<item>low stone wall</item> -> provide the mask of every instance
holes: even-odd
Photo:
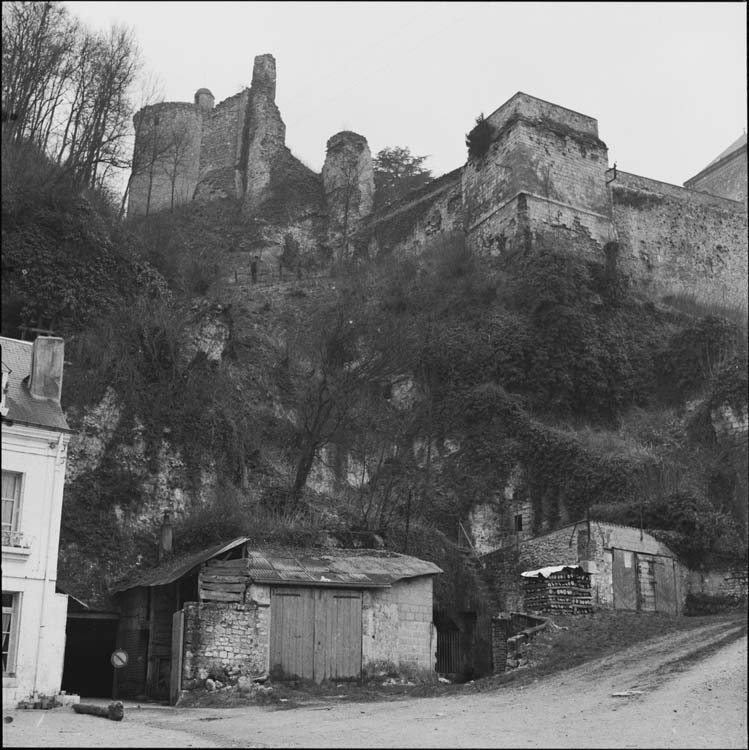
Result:
[[[547,619],[516,612],[511,613],[501,613],[491,619],[492,670],[494,674],[502,673],[508,668],[518,667],[524,657],[525,645],[536,633],[547,625]]]
[[[205,686],[207,678],[226,684],[237,684],[242,677],[254,677],[263,674],[267,669],[269,640],[268,631],[269,609],[255,603],[243,604],[216,602],[185,603],[184,654],[182,674],[182,689],[189,690]]]
[[[734,569],[708,571],[696,570],[690,570],[688,576],[688,593],[713,596],[727,596],[746,599],[749,594],[749,573],[746,568],[738,568]]]

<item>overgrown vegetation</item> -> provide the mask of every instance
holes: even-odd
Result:
[[[230,271],[239,251],[255,251],[262,239],[257,222],[232,201],[217,201],[121,223],[99,193],[79,189],[36,148],[17,146],[10,152],[32,168],[3,187],[3,290],[14,305],[3,309],[3,332],[16,335],[14,325],[45,323],[67,337],[64,405],[77,429],[83,414],[110,393],[115,426],[102,454],[68,483],[63,526],[60,574],[81,569],[92,587],[111,579],[155,550],[154,487],[170,463],[169,480],[182,495],[176,530],[183,549],[201,547],[241,534],[307,543],[320,528],[369,530],[381,534],[391,548],[431,559],[451,572],[437,588],[441,600],[454,598],[461,565],[449,540],[476,505],[501,495],[513,477],[515,498],[531,502],[536,532],[586,516],[649,528],[691,564],[736,563],[746,555],[746,448],[732,448],[715,434],[715,413],[746,408],[746,326],[739,315],[672,296],[659,306],[640,298],[612,264],[594,261],[570,247],[543,241],[522,257],[509,261],[477,256],[459,235],[444,235],[415,258],[346,259],[321,293],[296,277],[291,288],[242,287]],[[289,232],[281,254],[281,265],[298,268],[299,244]],[[218,336],[220,356],[208,356],[196,340]]]
[[[432,177],[431,171],[422,166],[429,156],[414,156],[407,147],[389,147],[379,151],[373,159],[375,185],[374,206],[375,211],[396,203],[410,192],[418,189],[428,183]]]
[[[494,138],[494,133],[490,124],[484,117],[482,112],[476,119],[474,127],[466,136],[466,144],[469,159],[477,159],[484,155],[488,150]]]

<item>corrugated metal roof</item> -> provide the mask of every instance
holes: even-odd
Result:
[[[5,419],[43,427],[56,430],[69,432],[70,430],[60,405],[50,400],[33,399],[22,381],[31,373],[33,343],[0,337],[0,346],[2,350],[2,364],[5,371],[10,370],[6,400],[8,411]]]
[[[238,537],[230,542],[217,545],[200,551],[179,556],[171,560],[165,561],[156,567],[145,570],[137,570],[128,575],[112,589],[112,594],[138,587],[147,587],[165,585],[174,581],[188,573],[194,568],[204,562],[216,556],[224,553],[247,541],[248,537]]]
[[[442,573],[441,569],[433,563],[386,550],[360,549],[305,549],[269,548],[261,550],[253,550],[249,559],[249,573],[252,579],[259,583],[285,583],[339,585],[366,587],[388,586],[400,579]]]
[[[251,548],[247,552],[247,571],[250,578],[257,583],[284,585],[322,585],[328,587],[344,586],[359,588],[386,587],[401,579],[441,573],[441,569],[433,563],[386,550],[358,549],[304,549],[280,547]],[[140,586],[156,586],[170,583],[202,563],[247,541],[247,537],[241,537],[229,543],[175,559],[148,571],[139,571],[114,589],[113,594]]]

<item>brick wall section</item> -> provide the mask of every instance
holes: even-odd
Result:
[[[182,688],[188,690],[201,686],[208,676],[224,681],[234,682],[241,676],[258,676],[267,670],[269,641],[269,609],[256,603],[241,604],[217,602],[185,603],[184,656],[182,678]]]
[[[684,186],[692,190],[704,192],[742,202],[747,201],[747,148],[746,144],[715,164],[705,168],[702,172],[684,183]]]
[[[436,631],[432,623],[433,613],[432,579],[430,575],[398,581],[389,589],[363,591],[362,632],[362,662],[365,676],[371,676],[392,669],[402,674],[416,674],[433,673],[436,657]]]
[[[623,268],[644,287],[656,292],[683,290],[715,296],[716,291],[725,291],[728,301],[746,298],[747,262],[746,242],[747,232],[747,214],[742,203],[698,192],[620,171],[612,185],[613,216],[620,244],[620,262]]]

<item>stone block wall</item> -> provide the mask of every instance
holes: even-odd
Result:
[[[422,188],[407,195],[400,201],[381,210],[367,221],[355,241],[370,258],[380,254],[417,255],[429,241],[452,232],[463,232],[463,207],[461,177],[462,169],[457,169],[435,180]]]
[[[616,180],[611,183],[614,222],[620,246],[619,260],[623,267],[641,286],[655,293],[683,291],[718,299],[724,294],[726,301],[746,300],[747,260],[747,213],[741,203],[619,171]]]
[[[405,674],[433,674],[436,657],[436,631],[432,623],[433,611],[432,578],[427,576],[398,581],[389,589],[364,591],[362,617],[362,659],[364,675],[370,677],[390,669]]]
[[[134,116],[136,135],[135,167],[129,190],[128,205],[128,215],[146,215],[191,201],[198,183],[203,125],[203,111],[198,105],[171,102],[147,106]]]
[[[594,119],[519,92],[486,119],[493,131],[493,141],[484,155],[470,157],[464,169],[462,187],[466,229],[469,235],[481,227],[482,235],[509,235],[509,225],[518,211],[501,211],[521,193],[545,202],[544,211],[551,211],[550,218],[572,225],[575,220],[601,239],[606,235],[610,206],[605,185],[605,173],[608,166],[606,145],[598,138],[597,123]]]
[[[182,688],[188,690],[201,687],[208,677],[233,683],[243,676],[258,676],[267,670],[269,655],[269,608],[254,602],[245,604],[215,602],[185,603],[184,654],[182,677]]]
[[[566,526],[553,532],[525,541],[520,548],[518,572],[554,565],[574,565],[581,564],[590,572],[593,604],[599,607],[613,607],[613,548],[621,549],[648,555],[656,555],[674,559],[674,555],[666,546],[651,535],[636,528],[592,521],[590,539],[587,538],[587,524],[583,522]],[[678,611],[682,610],[687,591],[687,569],[676,561],[676,586]]]
[[[733,568],[735,569],[704,571],[706,570],[690,570],[688,576],[688,593],[715,596],[728,596],[746,599],[749,594],[749,571],[745,568]]]
[[[235,197],[241,194],[235,181],[235,174],[238,170],[247,113],[249,92],[245,90],[223,101],[204,117],[204,130],[200,154],[200,186],[195,197],[199,199],[215,197],[220,194]]]
[[[509,614],[501,614],[492,618],[491,625],[492,673],[497,674],[501,673],[506,670],[506,666],[508,651],[508,646],[507,641],[511,634],[512,626]]]
[[[523,595],[519,573],[520,569],[518,560],[519,546],[513,545],[509,547],[492,551],[481,558],[485,573],[485,579],[499,600],[502,609],[508,611],[521,611],[523,607]]]

